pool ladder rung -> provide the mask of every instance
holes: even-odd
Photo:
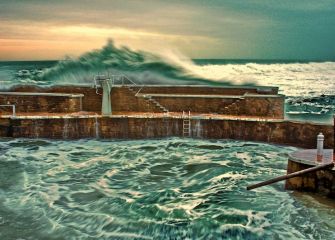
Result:
[[[183,110],[183,116],[182,114],[183,122],[183,137],[191,137],[191,126],[190,111],[189,111],[187,116]]]

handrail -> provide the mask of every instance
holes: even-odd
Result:
[[[313,172],[320,170],[334,167],[334,162],[333,162],[325,164],[321,165],[320,165],[302,170],[285,175],[281,176],[265,181],[255,184],[247,186],[246,190],[250,190],[264,186],[284,180],[303,175],[308,173]]]
[[[190,111],[188,111],[188,115],[184,110],[182,113],[182,118],[185,119],[190,119],[191,118],[191,114]],[[187,116],[188,116],[188,117],[187,118]]]
[[[105,80],[110,81],[112,86],[117,84],[126,85],[129,83],[134,86],[139,87],[139,88],[135,95],[136,96],[140,93],[144,86],[144,85],[139,79],[140,84],[138,84],[125,75],[124,74],[112,75],[110,75],[109,73],[106,75],[96,75],[94,78],[94,86],[96,89],[96,94],[102,95],[98,92],[98,86],[101,85],[100,81]]]
[[[138,95],[142,89],[143,89],[144,85],[141,85],[141,86],[137,92],[136,92],[135,96],[139,96]]]
[[[12,117],[15,117],[16,115],[16,108],[14,104],[3,104],[5,105],[0,105],[0,107],[12,107]]]

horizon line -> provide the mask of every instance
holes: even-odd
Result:
[[[206,60],[208,61],[212,60],[223,61],[273,61],[282,62],[286,61],[295,62],[335,62],[335,58],[333,59],[299,59],[287,58],[289,59],[281,58],[268,58],[270,59],[264,58],[189,58],[193,61],[198,61],[202,60],[202,61]],[[44,60],[39,59],[35,60],[31,59],[29,60],[0,60],[0,63],[7,62],[53,62],[66,61],[66,59],[42,59]],[[76,58],[71,58],[74,59],[78,59]]]

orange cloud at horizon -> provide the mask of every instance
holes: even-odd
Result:
[[[56,60],[64,58],[67,55],[73,56],[77,56],[88,50],[102,46],[104,41],[97,44],[84,42],[75,42],[56,40],[32,40],[10,39],[0,39],[0,60]]]
[[[111,38],[115,41],[117,45],[125,45],[134,49],[138,49],[150,51],[160,50],[163,48],[173,48],[173,46],[181,46],[192,52],[199,43],[207,43],[215,44],[215,39],[199,36],[190,36],[186,38],[180,35],[166,34],[137,30],[133,30],[121,28],[107,28],[87,26],[51,26],[42,25],[38,26],[34,26],[34,34],[31,34],[32,30],[28,27],[21,28],[21,35],[16,38],[0,38],[0,60],[56,60],[64,58],[66,56],[78,56],[83,53],[90,50],[99,48],[105,44],[107,39]],[[17,25],[7,25],[12,28],[17,28]]]

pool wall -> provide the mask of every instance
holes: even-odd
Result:
[[[4,118],[0,119],[0,137],[7,137],[44,138],[61,139],[102,138],[130,139],[155,138],[179,136],[183,136],[183,119],[175,117],[152,117],[134,116],[130,117],[126,116],[100,117],[102,116],[59,117],[55,116],[30,117]],[[301,147],[306,148],[316,148],[316,135],[321,131],[325,136],[325,148],[333,148],[334,144],[333,136],[334,132],[333,126],[329,125],[296,122],[281,120],[262,120],[240,119],[218,119],[193,117],[191,120],[191,137],[197,138],[214,139],[234,139],[252,141],[257,141]]]
[[[148,86],[142,87],[127,85],[121,86],[114,86],[111,91],[112,107],[113,111],[118,112],[164,112],[147,98],[149,97],[159,103],[171,112],[191,111],[193,113],[205,113],[253,116],[277,118],[284,118],[284,104],[285,96],[277,94],[279,88],[275,88],[240,87],[219,87],[197,86]],[[82,101],[82,111],[91,111],[99,113],[101,109],[102,95],[101,97],[102,90],[87,86],[55,86],[48,88],[41,88],[34,86],[15,86],[10,91],[16,92],[43,92],[54,93],[83,94]]]
[[[138,139],[180,136],[185,136],[185,115],[183,119],[183,112],[191,111],[189,137],[212,139],[235,139],[253,141],[258,141],[309,148],[315,148],[317,133],[322,132],[325,136],[325,147],[332,148],[334,144],[334,127],[330,125],[307,122],[298,122],[284,120],[284,96],[277,93],[279,88],[255,86],[245,87],[179,86],[150,86],[118,85],[113,87],[111,93],[113,115],[106,117],[101,116],[102,91],[91,86],[62,86],[40,87],[25,85],[19,85],[5,91],[0,91],[0,104],[15,104],[18,114],[14,116],[2,112],[0,116],[0,137],[47,138],[62,139],[99,138]]]

